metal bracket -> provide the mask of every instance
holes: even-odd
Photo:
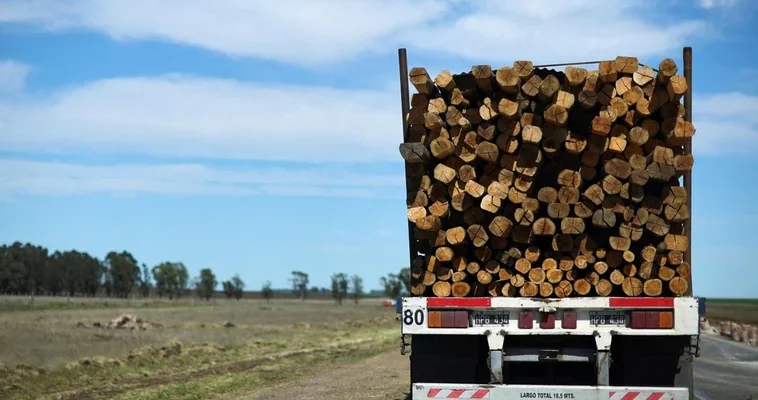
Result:
[[[412,349],[410,344],[406,343],[406,335],[401,334],[401,347],[400,351],[401,355],[406,355],[410,353],[409,349],[413,350]]]
[[[595,331],[594,334],[597,350],[596,365],[597,383],[598,385],[607,386],[610,384],[610,376],[609,376],[611,360],[610,353],[613,331],[609,332],[603,332]]]
[[[489,350],[488,363],[490,371],[490,383],[495,384],[499,384],[503,383],[503,370],[502,372],[503,361],[504,332],[491,332],[487,331],[487,339]]]

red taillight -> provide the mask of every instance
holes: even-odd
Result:
[[[428,311],[428,322],[427,326],[430,328],[468,328],[468,311]]]
[[[554,329],[555,327],[555,313],[542,312],[541,315],[540,328],[543,329]]]
[[[533,327],[533,315],[531,311],[527,311],[529,312],[520,312],[519,317],[519,328],[522,329],[532,329]]]
[[[441,312],[439,311],[429,311],[428,314],[428,321],[427,326],[430,328],[438,328],[442,327],[442,319]]]
[[[631,311],[631,328],[636,329],[673,329],[673,311]]]
[[[469,324],[469,320],[468,313],[467,311],[454,311],[455,316],[454,319],[454,327],[457,328],[468,328]]]
[[[564,311],[562,315],[562,329],[577,329],[577,315],[576,311]]]
[[[649,329],[658,329],[659,327],[659,312],[657,311],[647,311],[646,314],[646,328]]]
[[[646,329],[646,311],[633,311],[631,314],[631,328],[636,329]]]
[[[660,322],[660,328],[663,329],[671,329],[674,327],[673,318],[673,312],[671,311],[662,311],[659,316]]]

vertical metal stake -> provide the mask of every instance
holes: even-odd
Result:
[[[692,205],[693,190],[692,179],[692,171],[685,171],[683,178],[683,184],[687,191],[687,205],[690,212],[690,217],[685,222],[684,227],[688,242],[688,249],[685,253],[684,261],[692,266],[692,234],[692,219],[694,212]],[[685,121],[692,123],[692,113],[693,115],[692,100],[693,87],[692,82],[692,47],[684,47],[683,51],[684,73],[688,88],[684,95],[684,106],[686,110],[685,117]],[[686,154],[692,154],[693,147],[692,144],[692,138],[688,138],[684,147]],[[693,292],[693,285],[690,277],[689,287],[685,295],[691,296]]]
[[[410,110],[410,105],[408,77],[407,55],[405,47],[398,49],[399,69],[402,115],[403,137],[403,142],[408,141],[409,131],[409,124],[407,120],[407,116]],[[418,253],[413,235],[414,224],[409,221],[408,224],[409,262],[409,267],[411,266]],[[408,171],[408,164],[405,162],[405,173],[406,181],[407,183],[409,178]]]

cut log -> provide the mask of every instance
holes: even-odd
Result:
[[[611,195],[615,195],[620,193],[624,184],[615,177],[611,175],[606,175],[603,179],[601,185],[604,192]]]
[[[485,192],[485,188],[474,180],[470,180],[466,182],[464,191],[470,195],[475,198],[479,198],[483,196]]]
[[[565,72],[566,78],[570,86],[579,87],[584,83],[587,78],[588,73],[586,69],[572,66],[567,66]]]
[[[558,264],[556,260],[553,258],[547,257],[542,261],[541,268],[546,271],[551,269],[558,268]]]
[[[419,93],[427,95],[433,95],[437,93],[437,89],[433,81],[428,74],[425,68],[419,67],[415,67],[411,69],[409,74],[411,83],[416,89]]]
[[[518,93],[520,85],[520,80],[519,73],[512,68],[506,66],[501,68],[496,71],[495,76],[496,82],[499,88],[503,91],[509,94],[514,94]]]
[[[487,271],[483,269],[476,274],[476,278],[478,282],[484,285],[487,285],[492,282],[493,278],[492,274],[491,274]]]
[[[401,155],[403,159],[407,162],[412,164],[425,163],[430,157],[429,152],[424,144],[420,143],[413,142],[411,143],[401,143],[399,149]]]
[[[446,240],[449,244],[454,246],[459,245],[465,242],[467,238],[467,234],[466,230],[462,227],[455,227],[447,230],[446,233]]]
[[[539,93],[539,88],[543,80],[537,75],[532,75],[527,81],[522,84],[521,88],[521,92],[525,95],[530,98],[535,98]]]
[[[449,262],[453,260],[455,256],[454,251],[449,247],[443,246],[445,247],[440,247],[436,249],[435,254],[436,257],[439,261],[444,262]]]
[[[485,230],[482,226],[477,224],[472,224],[467,229],[468,236],[472,243],[476,247],[481,247],[485,245],[489,239],[489,237]]]
[[[547,203],[556,203],[558,198],[558,194],[557,190],[551,187],[546,186],[540,189],[538,193],[538,197],[537,197],[540,202]]]
[[[535,219],[534,214],[532,211],[521,208],[517,208],[514,213],[514,221],[520,225],[527,226],[531,226]]]
[[[544,117],[545,121],[557,126],[565,126],[568,119],[568,110],[560,105],[556,104],[551,104],[544,113]]]
[[[687,278],[691,276],[691,268],[690,264],[686,262],[683,262],[677,266],[676,270],[675,270],[678,276],[683,278]]]
[[[445,184],[448,184],[454,180],[457,174],[455,169],[449,167],[443,164],[438,164],[434,170],[434,178],[439,181]]]
[[[611,122],[607,117],[597,116],[592,121],[591,129],[592,133],[598,135],[603,136],[607,136],[610,132],[611,126]]]
[[[483,196],[480,204],[480,208],[486,211],[494,214],[500,209],[501,205],[501,201],[499,198],[489,194]]]
[[[567,203],[549,203],[547,208],[547,212],[550,218],[556,219],[560,219],[568,217],[570,210],[570,205]]]
[[[601,82],[606,83],[614,82],[617,80],[618,74],[615,63],[612,61],[604,61],[599,64],[598,71],[599,72],[598,77]]]
[[[673,277],[669,282],[669,288],[674,295],[679,296],[683,296],[688,290],[689,286],[687,280],[683,278],[679,277]]]
[[[510,283],[512,287],[518,288],[522,287],[526,282],[526,281],[523,275],[519,274],[514,274],[510,279]]]
[[[646,296],[656,297],[661,295],[663,290],[663,285],[661,279],[649,279],[644,282],[643,287],[643,291]]]
[[[437,281],[433,286],[432,288],[433,292],[436,297],[446,297],[450,296],[451,292],[451,284],[447,282],[441,281]]]
[[[481,268],[480,264],[476,262],[471,262],[467,264],[466,271],[469,275],[476,275]]]
[[[669,81],[666,86],[666,90],[670,101],[678,101],[684,95],[688,88],[687,82],[684,76],[679,75],[675,75],[669,79]]]
[[[613,287],[612,283],[609,280],[601,278],[598,282],[594,287],[595,288],[595,292],[600,296],[605,297],[609,296],[612,291]]]
[[[523,60],[518,60],[513,62],[513,69],[520,78],[521,82],[525,82],[532,76],[533,72],[533,64],[531,61]]]
[[[577,279],[574,283],[573,285],[574,293],[575,291],[578,295],[582,296],[586,295],[591,291],[592,287],[591,283],[586,279]]]
[[[561,270],[556,268],[553,268],[546,271],[546,278],[549,283],[555,284],[559,282],[563,279],[564,271]]]
[[[616,223],[616,215],[610,210],[603,208],[598,208],[594,213],[592,217],[592,222],[594,226],[602,228],[611,228],[615,227]]]
[[[490,222],[489,227],[489,231],[494,235],[498,237],[508,237],[510,233],[513,226],[513,222],[506,217],[498,215]]]
[[[614,158],[604,163],[604,172],[612,176],[621,180],[625,180],[631,175],[632,169],[631,165],[626,161],[619,158]]]
[[[615,250],[624,251],[629,250],[632,241],[628,238],[613,236],[609,238],[610,247]]]
[[[645,96],[643,91],[639,86],[635,86],[623,94],[623,99],[628,107],[632,106],[636,104]],[[635,110],[628,110],[625,116],[625,122],[629,125],[635,125],[637,115]]]
[[[678,68],[674,60],[667,58],[659,63],[657,79],[658,83],[662,85],[666,85],[673,76],[675,76],[678,71]]]
[[[520,259],[516,260],[514,268],[519,272],[523,274],[527,274],[529,272],[532,267],[531,268],[531,263],[525,258],[518,258]]]
[[[572,205],[579,202],[580,194],[579,190],[577,188],[568,186],[562,186],[558,192],[558,202]]]
[[[475,151],[476,157],[485,161],[489,162],[494,163],[498,162],[499,150],[497,146],[493,142],[483,141],[477,145]]]
[[[638,296],[643,293],[643,284],[638,278],[634,277],[624,277],[622,284],[622,290],[627,296],[634,297]]]
[[[538,295],[539,293],[539,286],[536,284],[532,282],[525,282],[523,286],[520,288],[519,293],[522,297],[534,297]]]
[[[626,278],[620,270],[613,270],[610,275],[609,278],[612,284],[617,286],[622,285],[624,281]]]
[[[563,298],[568,297],[572,294],[573,290],[572,284],[566,280],[562,280],[558,284],[554,286],[554,291],[555,295],[559,298]]]
[[[452,284],[451,289],[451,294],[455,297],[467,297],[470,292],[470,285],[467,283],[462,281],[460,282],[456,282]]]
[[[633,82],[632,77],[628,76],[624,76],[616,80],[615,85],[616,92],[618,96],[623,96],[627,91],[631,90],[633,86]],[[624,114],[619,114],[622,115]]]
[[[426,271],[425,270],[422,282],[425,286],[432,286],[436,281],[436,276],[437,275],[432,272]]]
[[[561,232],[564,234],[574,235],[578,235],[584,232],[585,228],[584,220],[582,218],[572,217],[561,218]]]
[[[546,277],[545,272],[543,269],[539,268],[533,268],[529,271],[528,275],[529,281],[538,284],[540,284],[544,282]]]
[[[512,120],[514,119],[518,119],[519,103],[510,100],[506,98],[503,98],[498,101],[497,109],[500,114]]]
[[[441,220],[438,216],[428,215],[426,217],[420,218],[415,221],[417,228],[424,231],[438,231],[441,227]]]
[[[539,127],[532,125],[525,125],[522,129],[521,136],[523,141],[527,143],[538,144],[542,139],[542,131]]]
[[[408,221],[416,223],[415,222],[418,220],[427,216],[427,212],[425,207],[421,206],[419,207],[412,207],[407,210]]]
[[[557,181],[559,185],[571,187],[575,188],[579,188],[582,182],[581,176],[578,171],[568,169],[564,169],[559,173]]]
[[[532,227],[532,231],[535,235],[540,236],[553,236],[556,232],[556,228],[555,224],[552,220],[543,217],[538,219],[533,223]]]
[[[448,216],[450,207],[448,201],[436,201],[429,206],[429,212],[430,214],[438,217],[443,218]]]
[[[688,249],[688,240],[687,236],[672,234],[667,234],[664,238],[664,242],[663,242],[665,250],[671,250],[686,252]]]

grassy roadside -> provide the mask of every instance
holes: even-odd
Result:
[[[0,312],[54,310],[66,310],[113,309],[122,308],[143,309],[173,307],[193,307],[210,305],[214,302],[199,301],[194,299],[180,299],[176,300],[160,299],[125,299],[103,298],[84,298],[50,297],[44,296],[36,297],[32,300],[29,296],[0,296]]]
[[[723,321],[732,321],[740,323],[744,323],[758,325],[758,299],[714,299],[708,298],[706,301],[706,314],[709,319],[714,322]]]
[[[311,374],[333,365],[354,361],[385,351],[396,345],[398,330],[394,318],[383,317],[364,321],[349,321],[332,325],[289,324],[258,334],[243,343],[225,346],[212,343],[183,344],[175,340],[160,347],[147,346],[133,350],[124,358],[89,358],[49,371],[32,368],[0,369],[0,392],[12,399],[94,399],[107,398],[130,399],[201,399],[225,397],[238,392],[249,391]]]

